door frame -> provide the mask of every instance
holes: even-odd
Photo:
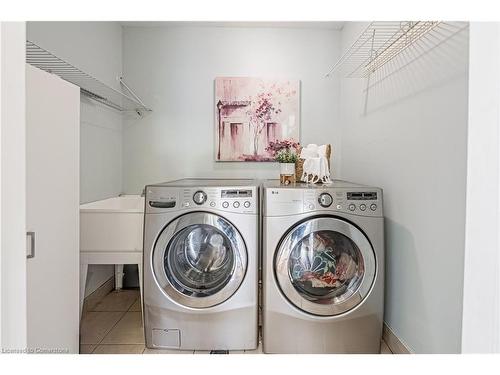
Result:
[[[462,353],[500,353],[500,172],[500,43],[500,22],[470,22],[469,101],[466,213],[464,271],[462,337]]]
[[[1,120],[0,133],[0,238],[0,347],[5,350],[25,350],[27,342],[26,299],[27,294],[26,283],[26,166],[25,143],[26,139],[25,130],[25,57],[26,27],[25,22],[0,22],[0,116]]]

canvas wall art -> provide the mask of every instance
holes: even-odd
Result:
[[[215,137],[216,141],[215,150],[215,161],[272,161],[273,157],[266,149],[269,143],[286,139],[299,142],[299,128],[300,82],[288,80],[268,80],[256,78],[240,77],[218,77],[215,81]]]

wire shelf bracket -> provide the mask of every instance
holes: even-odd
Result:
[[[54,74],[67,81],[81,88],[81,94],[91,99],[107,106],[121,112],[133,112],[142,117],[145,113],[152,112],[124,81],[123,77],[118,77],[117,79],[121,87],[125,89],[126,93],[122,90],[118,90],[107,85],[96,78],[65,61],[30,41],[26,41],[26,62],[31,65],[50,73]]]
[[[328,77],[335,73],[342,71],[346,78],[364,78],[368,77],[411,47],[423,37],[429,34],[443,26],[445,22],[437,21],[375,21],[370,23],[325,76]]]

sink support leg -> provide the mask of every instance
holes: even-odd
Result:
[[[124,274],[123,270],[124,266],[123,264],[115,264],[115,290],[121,290],[123,287],[123,280]]]

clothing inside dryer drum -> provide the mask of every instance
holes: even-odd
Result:
[[[164,266],[166,275],[170,282],[177,290],[186,295],[198,297],[213,295],[224,287],[231,279],[235,262],[233,249],[227,236],[215,227],[203,223],[186,227],[175,235],[169,244],[164,257]]]
[[[291,253],[288,264],[290,280],[297,291],[305,298],[310,301],[321,304],[341,303],[353,295],[357,290],[362,282],[364,271],[364,265],[361,253],[356,244],[346,236],[338,232],[324,230],[311,233],[297,242]]]

